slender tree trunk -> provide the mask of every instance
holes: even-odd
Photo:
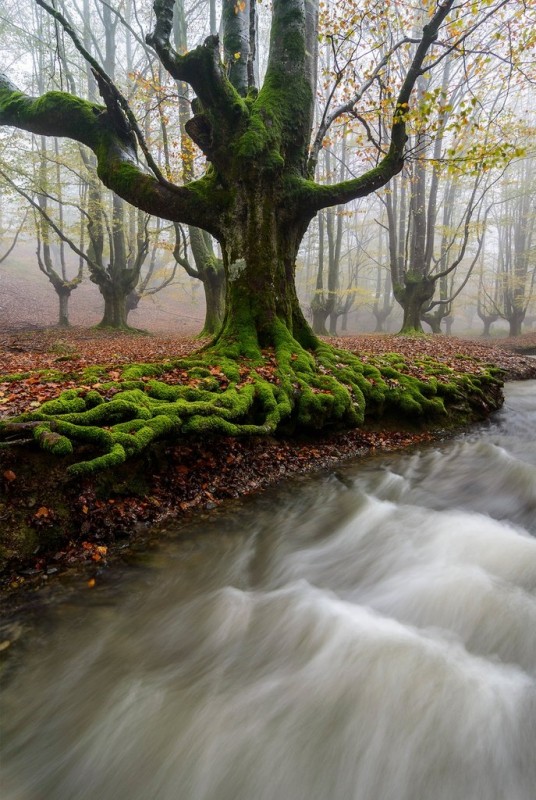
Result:
[[[70,326],[69,318],[68,305],[71,293],[71,291],[60,290],[57,290],[59,305],[59,314],[58,323],[59,327],[66,328]]]
[[[337,332],[337,325],[338,315],[334,313],[331,313],[329,319],[329,334],[332,336],[336,336]]]
[[[489,338],[491,334],[491,325],[497,320],[497,316],[493,315],[491,316],[482,316],[481,314],[481,319],[483,323],[483,329],[482,336],[485,338]]]
[[[312,319],[312,328],[315,334],[324,336],[328,335],[326,324],[329,313],[329,306],[324,291],[324,263],[325,259],[324,236],[324,214],[321,212],[318,216],[318,229],[319,237],[318,262],[315,294],[311,303]]]
[[[225,275],[223,269],[220,267],[216,269],[208,269],[204,271],[202,278],[205,296],[206,306],[204,325],[200,336],[213,336],[220,330],[225,314]]]

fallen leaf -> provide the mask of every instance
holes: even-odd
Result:
[[[11,482],[16,479],[16,474],[11,470],[8,470],[4,471],[3,476],[6,481]]]
[[[95,578],[91,578],[87,583],[88,588],[92,588],[95,586],[96,582]]]
[[[50,513],[50,511],[47,507],[43,506],[41,506],[37,511],[34,516],[37,518],[48,517]]]

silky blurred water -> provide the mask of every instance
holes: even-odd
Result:
[[[2,797],[6,800],[380,800],[536,800],[536,381],[509,385],[504,410],[476,432],[419,452],[369,460],[310,480],[297,480],[172,537],[137,567],[116,576],[116,593],[107,584],[57,604],[49,614],[47,637],[37,638],[2,697]]]

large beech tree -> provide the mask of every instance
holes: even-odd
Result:
[[[316,185],[309,153],[313,122],[317,25],[317,3],[313,0],[274,0],[270,48],[267,73],[260,91],[249,85],[247,72],[249,35],[240,36],[240,56],[232,60],[230,74],[221,60],[219,38],[209,36],[204,44],[181,56],[171,46],[174,0],[157,0],[154,5],[156,24],[147,39],[174,80],[188,82],[196,96],[187,132],[207,157],[207,170],[204,178],[179,187],[149,173],[138,162],[135,132],[116,91],[101,69],[97,72],[105,108],[61,92],[51,92],[36,99],[22,94],[3,76],[1,83],[0,122],[44,135],[67,136],[89,146],[98,158],[98,173],[103,182],[125,200],[152,214],[205,229],[219,241],[224,257],[228,282],[227,315],[221,336],[239,341],[246,356],[252,336],[261,346],[273,344],[282,327],[302,344],[311,347],[315,342],[300,310],[294,287],[294,267],[298,246],[312,218],[321,209],[366,195],[383,185],[402,168],[405,142],[405,115],[414,83],[421,73],[428,52],[455,0],[440,3],[425,28],[395,105],[390,148],[378,165],[356,179],[328,186]],[[226,1],[226,38],[232,29],[249,28],[249,4]]]
[[[0,123],[42,135],[68,137],[87,145],[96,155],[100,180],[122,198],[150,214],[205,230],[220,243],[227,283],[226,312],[222,328],[203,359],[222,366],[230,383],[225,394],[195,397],[189,406],[181,401],[165,420],[156,388],[155,405],[143,410],[143,434],[126,443],[124,430],[105,445],[107,464],[123,459],[126,451],[171,429],[241,433],[270,432],[292,419],[301,425],[357,424],[364,419],[370,384],[383,405],[381,374],[368,382],[363,376],[363,364],[354,356],[340,354],[316,338],[299,307],[295,286],[295,263],[299,245],[313,217],[323,208],[340,205],[374,192],[402,170],[406,140],[406,120],[415,82],[457,44],[449,34],[440,48],[432,49],[455,0],[426,4],[430,12],[418,35],[398,41],[388,54],[407,52],[407,70],[392,102],[389,140],[377,164],[356,177],[324,186],[314,181],[315,166],[327,127],[345,113],[353,113],[356,102],[380,75],[389,57],[384,57],[349,101],[323,115],[319,130],[313,130],[315,99],[319,0],[273,0],[269,51],[263,85],[254,87],[251,46],[256,2],[223,0],[223,37],[227,59],[224,63],[219,38],[211,34],[203,44],[183,54],[175,51],[171,43],[175,0],[154,1],[155,24],[146,39],[173,80],[189,84],[195,96],[185,130],[206,157],[205,175],[182,186],[170,184],[152,159],[135,118],[109,76],[87,53],[104,102],[102,106],[56,90],[34,98],[18,90],[5,75],[0,78]],[[416,384],[402,404],[406,412],[443,404],[427,399]],[[84,48],[65,18],[43,0],[34,0],[58,20],[82,52]],[[243,382],[228,364],[231,359],[248,359],[253,379]],[[83,414],[69,414],[66,423],[58,450],[73,436],[72,424],[83,424]],[[276,370],[268,379],[260,366],[268,356]],[[40,441],[54,450],[57,440],[40,430]],[[486,2],[484,17],[506,4]],[[91,407],[87,421],[107,416]],[[148,167],[141,165],[139,150],[143,151]],[[128,396],[124,402],[149,402]],[[396,406],[397,391],[387,394]]]

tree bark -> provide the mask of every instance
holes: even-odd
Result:
[[[207,269],[203,274],[202,280],[204,289],[206,305],[205,318],[201,336],[215,336],[221,328],[225,315],[225,306],[226,292],[225,275],[223,269]]]
[[[58,297],[59,303],[59,314],[58,323],[59,327],[66,328],[70,326],[69,318],[68,305],[71,293],[71,291],[60,290],[56,289]]]
[[[499,316],[498,314],[486,315],[482,313],[479,313],[479,316],[483,323],[483,327],[482,336],[485,338],[489,338],[491,335],[491,325],[498,320]]]
[[[326,324],[329,312],[325,308],[318,305],[312,305],[312,329],[315,334],[323,336],[327,336],[328,332]]]
[[[515,337],[520,336],[522,332],[522,327],[525,316],[525,311],[521,310],[515,309],[508,319],[509,325],[509,337]]]
[[[115,287],[105,286],[98,286],[104,301],[105,306],[102,320],[97,327],[102,328],[124,329],[128,328],[127,317],[128,317],[127,306],[127,297],[130,292],[125,292]]]
[[[259,347],[274,346],[283,326],[305,347],[316,344],[316,340],[300,308],[295,288],[295,264],[299,245],[309,222],[308,218],[301,218],[288,203],[281,185],[269,178],[262,182],[244,176],[240,190],[236,192],[236,209],[229,215],[227,227],[222,238],[222,248],[227,277],[227,306],[223,328],[217,341],[228,340],[238,343],[244,356],[251,352],[251,345],[257,353]]]
[[[423,305],[430,300],[433,296],[435,285],[435,280],[424,277],[418,276],[407,273],[404,280],[404,287],[395,287],[395,295],[398,301],[402,305],[403,311],[403,321],[400,333],[423,332],[421,318]]]

